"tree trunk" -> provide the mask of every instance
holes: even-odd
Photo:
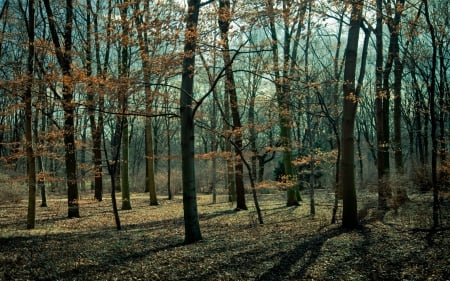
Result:
[[[122,137],[122,163],[121,167],[122,171],[121,173],[122,177],[122,205],[121,210],[130,210],[132,209],[131,205],[129,177],[129,164],[128,166],[129,160],[129,127],[128,120],[126,116],[122,116],[123,120]]]
[[[32,97],[34,69],[34,61],[35,51],[34,47],[35,31],[35,13],[34,0],[29,0],[28,5],[28,24],[27,28],[28,32],[28,48],[27,71],[28,79],[24,96],[25,110],[25,132],[27,164],[28,180],[28,202],[27,225],[27,229],[35,229],[36,205],[36,165],[33,147],[32,120],[33,116],[32,107]]]
[[[184,241],[186,244],[193,243],[202,239],[199,222],[197,203],[195,176],[195,161],[194,157],[195,153],[194,126],[194,114],[192,106],[194,93],[195,55],[198,36],[197,29],[198,19],[200,8],[200,0],[188,0],[188,13],[186,20],[185,38],[181,87],[180,98],[181,134],[182,173],[184,222],[185,228],[185,237]]]
[[[400,54],[399,39],[401,26],[400,23],[402,15],[404,12],[404,6],[405,0],[399,0],[396,4],[394,15],[394,18],[389,20],[389,28],[391,36],[392,46],[392,53],[394,65],[394,84],[393,88],[394,96],[394,133],[393,142],[395,166],[397,173],[403,174],[403,159],[402,146],[401,123],[401,93],[402,81],[403,65],[400,60]]]
[[[433,227],[434,229],[439,227],[439,211],[440,207],[439,196],[439,186],[437,182],[437,156],[438,152],[437,135],[437,128],[435,102],[436,81],[437,49],[438,42],[437,41],[434,27],[430,19],[429,9],[427,0],[423,0],[425,9],[425,16],[426,20],[429,30],[431,38],[432,50],[432,57],[430,73],[431,75],[430,81],[428,85],[429,99],[429,112],[431,119],[431,128],[432,150],[432,156],[431,167],[432,179],[433,201],[433,213],[432,211]]]
[[[102,164],[101,135],[103,124],[103,115],[102,111],[103,105],[103,99],[102,94],[98,94],[98,99],[96,102],[95,98],[94,83],[90,83],[87,94],[89,118],[92,138],[92,150],[94,169],[94,199],[98,201],[102,201],[103,191],[103,173]],[[91,0],[87,0],[87,14],[86,21],[87,35],[86,58],[86,75],[91,78],[92,75],[92,54],[91,45],[92,37],[91,16],[92,10]],[[93,20],[95,32],[95,46],[97,57],[97,71],[99,76],[102,77],[103,73],[100,63],[100,49],[98,36],[98,15],[94,14]],[[106,55],[105,62],[107,65],[109,50],[109,41],[107,38]],[[98,112],[96,121],[96,109],[98,105]],[[97,87],[97,91],[102,91],[101,87]],[[110,21],[110,17],[108,17],[108,26]]]
[[[120,10],[121,24],[122,28],[121,45],[121,59],[119,67],[119,73],[121,85],[119,88],[119,106],[123,115],[119,117],[120,121],[120,137],[116,138],[122,144],[119,144],[122,153],[120,169],[121,169],[121,180],[122,202],[122,210],[131,210],[129,175],[129,124],[127,115],[125,114],[128,110],[128,90],[129,68],[128,61],[129,57],[128,46],[129,39],[128,38],[130,29],[127,17],[128,11],[128,0],[124,0],[124,4]]]
[[[155,150],[154,145],[152,121],[151,117],[147,117],[145,121],[145,166],[146,164],[145,192],[149,192],[150,200],[150,205],[158,205],[155,180]],[[142,74],[144,78],[144,88],[146,99],[146,114],[152,115],[153,99],[153,95],[150,84],[151,78],[151,68],[149,58],[149,54],[150,52],[148,42],[142,31],[145,30],[144,19],[141,17],[135,14],[136,25],[138,26],[137,30],[137,34],[142,64]],[[148,2],[144,2],[144,8],[146,14],[149,11]],[[135,2],[135,9],[139,11],[139,2]],[[169,196],[171,199],[170,188],[170,183],[169,186]],[[170,137],[168,141],[168,146],[170,146]],[[170,172],[169,170],[168,177],[170,181]]]
[[[232,147],[231,140],[232,134],[228,133],[230,130],[230,126],[228,122],[224,122],[224,128],[223,128],[226,133],[226,137],[225,150],[227,152],[226,161],[227,170],[226,179],[227,177],[226,184],[226,188],[228,192],[228,201],[231,203],[236,201],[236,194],[234,170],[234,157],[232,151]],[[225,117],[227,120],[230,115],[230,104],[228,96],[224,96],[224,111]]]
[[[275,24],[275,16],[273,6],[274,4],[272,0],[267,1],[267,8],[268,12],[272,43],[272,53],[274,62],[275,84],[280,124],[280,137],[283,150],[282,152],[283,158],[283,162],[285,173],[285,179],[287,190],[287,199],[286,206],[299,206],[299,196],[298,187],[292,166],[291,123],[290,117],[291,115],[289,107],[290,101],[290,95],[289,91],[283,92],[284,83],[287,83],[287,77],[282,78],[279,71],[280,67],[278,49],[277,30]],[[285,58],[289,55],[285,53]],[[285,48],[290,49],[286,45]]]
[[[361,23],[363,4],[363,0],[355,0],[350,2],[352,3],[352,8],[349,33],[348,34],[346,53],[344,68],[343,99],[343,110],[341,131],[342,155],[340,164],[341,176],[341,182],[343,190],[343,227],[354,228],[358,225],[357,208],[357,201],[355,185],[355,169],[354,165],[355,160],[354,137],[354,129],[356,113],[358,98],[355,85],[359,31]]]
[[[66,0],[66,20],[64,28],[64,46],[61,46],[59,39],[55,18],[53,14],[49,0],[43,0],[47,14],[52,40],[55,47],[56,57],[61,68],[63,77],[62,98],[61,100],[64,113],[64,127],[63,134],[64,138],[65,156],[66,174],[68,202],[68,218],[79,217],[78,190],[77,163],[76,159],[75,128],[75,104],[73,100],[74,82],[72,78],[72,44],[73,12],[73,0]]]
[[[388,115],[388,108],[384,108],[388,104],[386,93],[383,87],[383,23],[383,5],[382,0],[377,0],[377,23],[375,32],[376,40],[376,65],[375,69],[376,87],[376,96],[375,100],[376,120],[377,148],[377,161],[378,183],[378,210],[387,210],[387,205],[388,193],[386,169],[388,169],[389,157],[388,150],[389,146],[385,138],[386,134],[384,133],[389,129],[385,127],[386,123],[384,121],[386,116],[383,112],[387,111]]]
[[[146,171],[146,188],[148,188],[150,199],[150,205],[158,205],[155,180],[154,169],[154,159],[153,140],[153,136],[151,120],[152,120],[149,116],[146,120],[145,129],[145,139]],[[146,106],[149,114],[151,111],[151,105]],[[148,92],[149,96],[151,94],[149,90]],[[146,102],[151,103],[151,100]]]
[[[239,151],[242,151],[243,146],[242,141],[242,134],[241,130],[242,128],[239,111],[239,104],[238,104],[236,88],[232,66],[232,60],[229,52],[228,33],[231,14],[229,0],[220,0],[219,5],[219,17],[218,21],[221,32],[221,36],[223,44],[223,57],[225,68],[226,81],[225,82],[225,93],[229,96],[233,125],[233,132],[235,151],[235,162],[234,167],[235,171],[236,199],[236,210],[247,210],[245,195],[245,190],[243,178],[243,163]]]

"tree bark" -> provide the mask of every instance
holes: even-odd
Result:
[[[239,151],[242,151],[243,146],[242,137],[242,128],[239,111],[239,107],[232,65],[231,57],[229,52],[228,33],[231,15],[230,6],[230,2],[227,0],[219,0],[219,19],[218,21],[221,33],[221,37],[223,42],[223,52],[222,52],[225,68],[225,74],[226,78],[225,85],[225,91],[229,98],[233,124],[233,135],[235,147],[235,161],[234,165],[236,192],[236,210],[247,210],[245,195],[245,190],[243,178],[243,163]]]
[[[343,110],[341,131],[342,155],[340,164],[341,176],[341,182],[343,190],[343,214],[342,221],[343,227],[350,228],[354,228],[358,226],[357,208],[357,202],[355,184],[355,165],[354,131],[356,112],[358,100],[355,84],[358,45],[359,39],[359,32],[361,24],[363,5],[363,0],[355,0],[350,3],[352,3],[352,8],[349,33],[348,34],[346,53],[344,68],[343,99]]]
[[[121,43],[121,59],[119,67],[120,84],[119,89],[119,106],[123,115],[119,117],[121,125],[120,126],[120,138],[117,140],[122,143],[120,144],[122,157],[121,158],[121,166],[120,164],[121,172],[122,210],[130,210],[131,208],[130,192],[129,173],[129,124],[127,115],[125,114],[128,110],[128,103],[129,69],[129,62],[128,64],[129,57],[128,44],[129,40],[128,38],[130,30],[128,20],[128,7],[130,4],[128,0],[124,0],[120,13],[122,30]]]
[[[64,46],[61,47],[54,15],[49,0],[43,0],[47,14],[51,36],[55,49],[56,57],[61,68],[63,77],[62,98],[61,100],[64,113],[64,128],[63,133],[64,139],[66,174],[68,202],[68,218],[80,217],[78,199],[78,182],[77,171],[75,135],[75,104],[73,100],[74,83],[72,75],[72,44],[73,12],[73,0],[66,0],[66,20],[64,28]]]
[[[195,57],[198,33],[197,29],[198,19],[200,8],[200,0],[188,0],[188,14],[186,18],[184,53],[182,67],[182,76],[180,98],[181,136],[182,172],[183,194],[183,208],[184,214],[185,236],[184,242],[187,244],[193,243],[202,239],[199,222],[197,203],[195,176],[195,161],[194,157],[195,153],[194,128],[194,114],[192,106],[194,91]]]
[[[25,110],[25,131],[27,164],[28,180],[28,202],[27,225],[27,229],[35,229],[36,205],[36,188],[37,184],[36,179],[36,162],[33,148],[32,119],[33,115],[32,108],[32,97],[34,69],[34,63],[35,49],[34,45],[35,35],[35,13],[34,0],[29,0],[28,5],[28,24],[27,28],[28,34],[28,48],[27,71],[28,79],[24,96]]]
[[[439,186],[437,182],[437,156],[438,152],[437,135],[437,125],[435,104],[436,86],[437,53],[437,47],[438,43],[436,39],[435,29],[432,23],[430,18],[428,2],[427,0],[423,0],[424,4],[424,11],[426,20],[430,34],[431,38],[432,48],[432,56],[430,73],[431,75],[430,81],[428,85],[429,101],[429,112],[431,119],[432,158],[431,165],[432,180],[433,202],[433,212],[432,210],[433,227],[434,229],[439,227],[439,211],[440,207],[439,196]]]
[[[283,162],[285,173],[285,179],[287,187],[287,199],[286,206],[299,206],[299,196],[298,187],[292,165],[292,150],[290,110],[289,108],[290,98],[290,94],[288,91],[284,92],[283,89],[284,83],[288,83],[288,78],[284,79],[281,77],[280,70],[281,69],[279,61],[277,30],[275,24],[275,16],[273,6],[274,4],[272,0],[268,0],[267,3],[267,9],[269,20],[269,25],[272,42],[271,46],[274,64],[275,85],[280,124],[280,136],[282,148]],[[288,59],[288,54],[285,54],[285,59]],[[285,46],[285,51],[289,49],[289,47]]]

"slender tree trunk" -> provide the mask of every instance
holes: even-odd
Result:
[[[230,133],[226,133],[225,151],[227,152],[226,163],[227,169],[227,173],[226,177],[227,177],[226,183],[228,192],[228,201],[231,203],[236,201],[236,192],[234,170],[234,156],[232,152],[232,148],[231,139],[232,135]],[[227,119],[230,115],[230,106],[229,97],[225,95],[224,100],[224,112]],[[230,132],[230,126],[228,122],[224,122],[224,132]]]
[[[446,130],[445,128],[446,120],[449,114],[449,109],[446,105],[446,99],[448,100],[450,97],[448,96],[449,86],[447,71],[448,68],[445,64],[445,60],[443,48],[444,43],[440,41],[439,48],[439,62],[440,68],[439,73],[440,73],[439,96],[439,109],[440,107],[439,116],[439,136],[440,150],[439,148],[440,162],[441,166],[446,166],[447,156]],[[440,183],[445,184],[445,178],[449,175],[449,171],[441,167],[439,178]],[[447,17],[447,27],[450,20]],[[442,41],[446,39],[442,39]]]
[[[94,169],[94,199],[98,201],[102,201],[103,191],[103,176],[102,161],[101,136],[103,124],[103,115],[102,111],[103,105],[103,98],[101,93],[98,93],[98,98],[96,102],[95,98],[95,93],[94,88],[101,92],[101,87],[94,87],[94,83],[90,83],[87,94],[88,94],[88,107],[89,117],[92,139],[92,150]],[[93,10],[92,7],[91,0],[87,0],[87,14],[86,21],[87,35],[86,58],[86,75],[90,78],[92,75],[92,49],[91,45],[92,39],[91,15]],[[103,73],[100,61],[100,53],[98,23],[98,13],[93,13],[93,21],[95,33],[95,45],[97,64],[97,71],[99,76],[102,77]],[[107,64],[109,51],[109,35],[107,32],[107,40],[105,64]],[[108,17],[107,24],[109,27],[110,21],[110,15]],[[97,115],[96,112],[96,108],[99,109]]]
[[[394,18],[390,20],[389,26],[392,44],[392,53],[394,64],[394,87],[393,85],[394,99],[394,133],[393,142],[395,166],[397,173],[403,174],[403,159],[402,146],[401,123],[401,93],[402,81],[403,65],[400,60],[400,53],[399,40],[401,25],[401,18],[404,11],[404,6],[405,0],[399,0],[396,4],[394,15]]]
[[[73,10],[73,0],[66,0],[66,4],[65,8],[66,14],[66,20],[64,28],[64,47],[60,43],[55,18],[49,0],[43,0],[47,14],[52,40],[55,47],[56,56],[59,64],[62,70],[63,79],[62,96],[61,100],[64,113],[64,128],[63,132],[64,140],[67,189],[68,201],[68,218],[79,217],[78,188],[77,165],[76,157],[75,130],[75,104],[73,101],[74,83],[72,75],[72,46]]]
[[[225,91],[229,97],[233,124],[233,134],[235,146],[235,179],[237,200],[236,201],[236,210],[247,210],[245,195],[245,190],[243,178],[243,163],[239,151],[242,151],[243,146],[241,129],[242,127],[240,119],[239,108],[237,97],[236,86],[235,84],[231,58],[229,51],[228,36],[228,32],[231,14],[230,7],[230,2],[227,0],[220,0],[219,5],[219,17],[218,21],[221,32],[221,36],[223,43],[223,57],[225,68],[226,81],[225,82]]]
[[[348,34],[346,53],[344,68],[343,99],[343,110],[341,131],[342,155],[340,164],[341,168],[341,182],[343,189],[343,226],[349,228],[354,228],[358,225],[357,208],[357,201],[355,185],[355,173],[354,162],[355,158],[354,143],[354,128],[358,98],[355,83],[357,59],[357,54],[359,38],[359,32],[361,24],[363,4],[363,0],[355,0],[350,2],[352,3],[352,8],[349,33]]]
[[[125,116],[123,116],[124,120],[123,122],[122,141],[122,163],[121,167],[122,171],[122,205],[121,210],[131,210],[130,186],[129,181],[129,129],[128,118]]]
[[[154,169],[154,161],[153,138],[153,134],[152,129],[151,118],[147,118],[145,126],[145,138],[146,170],[146,187],[148,187],[149,194],[150,198],[150,205],[154,206],[159,204],[158,203],[156,189]],[[151,112],[149,108],[151,107],[150,104],[147,108],[149,113]]]
[[[375,69],[376,87],[376,96],[375,100],[376,122],[377,146],[377,160],[378,182],[378,209],[383,210],[387,209],[388,189],[387,185],[386,172],[387,167],[385,166],[386,162],[389,162],[388,145],[387,141],[385,138],[385,131],[389,129],[384,126],[386,125],[383,112],[389,110],[385,107],[386,103],[385,101],[387,98],[386,93],[383,87],[383,11],[383,4],[382,0],[376,0],[377,8],[377,23],[375,32],[376,40],[376,65]]]
[[[147,117],[145,123],[145,161],[146,169],[145,192],[149,191],[150,201],[150,205],[158,205],[155,180],[155,153],[156,149],[154,145],[152,119],[151,117]],[[151,78],[151,70],[149,54],[150,52],[148,42],[142,31],[145,29],[144,22],[146,22],[143,16],[135,15],[136,25],[138,26],[137,30],[137,34],[141,57],[142,63],[142,72],[144,79],[144,89],[146,97],[146,113],[151,115],[153,104],[153,95],[150,84]],[[144,2],[144,16],[149,12],[148,2]],[[139,2],[135,2],[135,8],[137,12],[139,9]],[[170,146],[170,139],[169,137],[168,145]],[[170,174],[168,176],[170,179]]]
[[[437,182],[437,155],[438,151],[437,136],[437,128],[435,102],[436,80],[437,51],[437,43],[436,36],[434,27],[430,19],[429,9],[427,0],[423,0],[425,9],[424,11],[426,20],[429,30],[431,38],[432,48],[431,74],[431,78],[428,86],[429,98],[429,112],[431,119],[431,128],[432,150],[432,156],[431,167],[432,179],[433,201],[433,210],[432,214],[433,222],[433,227],[434,229],[439,227],[439,210],[440,206],[439,197],[439,186]]]
[[[298,206],[299,202],[298,183],[297,185],[292,164],[292,155],[291,132],[291,115],[289,107],[290,101],[290,96],[289,92],[283,92],[283,86],[286,81],[281,82],[282,78],[280,72],[281,67],[279,61],[278,47],[277,30],[275,24],[275,16],[273,6],[274,4],[272,0],[268,0],[267,3],[267,8],[269,19],[269,24],[271,33],[272,45],[272,51],[274,63],[274,69],[276,94],[278,106],[280,125],[280,137],[283,149],[282,153],[283,157],[283,163],[285,171],[285,179],[287,187],[287,206]],[[286,45],[285,48],[290,49]]]
[[[121,125],[120,126],[120,135],[117,139],[120,143],[122,157],[121,158],[121,180],[122,202],[122,210],[131,210],[129,175],[129,124],[127,115],[125,114],[128,110],[128,88],[129,68],[128,61],[129,57],[128,44],[129,40],[128,38],[130,30],[128,20],[128,7],[129,3],[128,0],[124,0],[120,13],[122,29],[121,44],[121,61],[119,66],[121,85],[119,88],[119,104],[121,111],[124,115],[119,117]]]
[[[25,110],[25,131],[27,163],[28,181],[28,204],[27,225],[27,229],[35,229],[36,204],[36,170],[35,157],[33,147],[32,120],[33,116],[32,107],[32,97],[34,69],[34,62],[35,50],[34,46],[35,34],[35,13],[34,0],[29,0],[28,5],[28,24],[27,28],[28,32],[28,50],[27,71],[28,79],[24,96]]]
[[[170,123],[169,118],[166,118],[167,141],[167,152],[168,156],[167,165],[167,192],[168,200],[172,200],[173,195],[172,197],[171,180],[171,140],[170,127]]]
[[[184,242],[187,244],[193,243],[202,239],[199,222],[197,203],[195,176],[195,161],[194,157],[195,153],[194,128],[194,114],[192,106],[194,93],[193,90],[194,86],[195,62],[195,57],[198,33],[197,30],[198,19],[200,8],[200,0],[188,0],[188,14],[186,18],[185,41],[184,50],[182,79],[181,83],[180,104],[181,128],[181,142],[182,164],[183,200],[184,219],[185,231],[185,237]]]

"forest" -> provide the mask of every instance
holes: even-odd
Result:
[[[146,0],[0,0],[0,280],[446,280],[450,279],[450,159],[450,98],[448,69],[450,65],[450,5],[448,1],[428,0]]]

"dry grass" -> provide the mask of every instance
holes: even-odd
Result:
[[[336,225],[330,225],[332,195],[324,190],[317,192],[317,215],[313,218],[309,217],[308,195],[303,196],[305,201],[300,207],[285,207],[284,194],[260,195],[260,203],[263,211],[264,225],[259,225],[254,210],[235,212],[224,196],[220,196],[217,204],[211,204],[211,195],[199,195],[198,204],[203,241],[190,245],[182,245],[184,233],[181,197],[168,201],[160,198],[160,206],[149,206],[148,194],[133,194],[132,201],[133,210],[120,212],[123,230],[116,232],[109,199],[99,202],[89,200],[90,195],[85,195],[80,202],[81,219],[66,219],[66,201],[61,197],[48,198],[49,208],[38,208],[36,230],[25,230],[26,202],[15,204],[8,203],[0,205],[0,280],[428,280],[448,280],[450,276],[450,239],[448,230],[437,231],[430,237],[429,232],[416,230],[430,227],[430,195],[410,195],[410,200],[394,212],[387,213],[384,220],[364,220],[360,230],[347,231]],[[361,196],[361,206],[374,200],[374,193]],[[253,206],[249,196],[247,203],[249,207]]]

